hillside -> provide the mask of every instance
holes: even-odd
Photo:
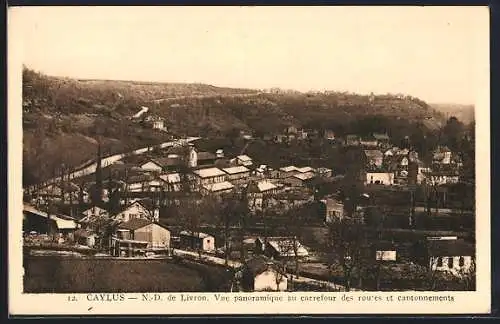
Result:
[[[289,125],[319,129],[332,129],[341,136],[351,132],[364,133],[387,130],[396,141],[412,132],[409,125],[417,125],[419,132],[439,127],[444,122],[444,115],[436,112],[424,102],[416,98],[387,95],[372,98],[350,93],[289,93],[261,92],[256,90],[224,88],[201,84],[150,83],[126,81],[84,80],[50,77],[25,69],[23,73],[23,131],[24,183],[31,183],[53,176],[62,165],[69,167],[83,163],[95,157],[97,137],[101,140],[104,154],[122,152],[131,148],[165,141],[174,136],[192,136],[215,137],[234,136],[237,129],[251,131],[256,135],[276,134]],[[142,106],[148,107],[150,114],[165,118],[168,132],[155,130],[130,119]]]
[[[461,121],[466,124],[470,123],[470,122],[474,121],[475,109],[474,105],[454,104],[441,104],[433,103],[429,105],[434,109],[448,116],[454,116]]]

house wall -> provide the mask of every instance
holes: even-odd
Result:
[[[254,291],[264,291],[268,290],[277,291],[287,291],[287,279],[284,275],[279,281],[279,284],[277,284],[278,274],[275,270],[270,269],[265,271],[254,278]]]
[[[148,248],[170,248],[170,231],[157,224],[153,223],[145,226],[134,231],[134,240],[147,241],[148,243]]]
[[[445,256],[443,257],[429,257],[429,265],[430,269],[437,271],[449,271],[455,275],[457,275],[461,272],[466,272],[470,270],[473,264],[473,256],[463,256],[463,260],[464,262],[463,266],[460,266],[460,256]],[[451,269],[448,264],[450,257],[453,261]],[[443,260],[440,266],[439,264],[439,259]]]
[[[384,173],[372,173],[368,172],[367,171],[366,176],[365,184],[373,184],[378,183],[386,185],[393,185],[394,183],[394,173],[388,173],[390,172]]]
[[[205,251],[214,251],[215,249],[215,238],[210,236],[210,237],[203,238],[203,243],[202,249]]]
[[[136,218],[151,219],[150,213],[141,205],[137,203],[135,203],[127,209],[123,211],[116,216],[116,218],[122,220],[123,222],[127,222],[131,219]]]
[[[391,251],[382,250],[378,250],[380,251],[376,251],[376,255],[375,256],[376,260],[385,261],[396,261],[397,255],[396,251],[390,250]]]
[[[223,182],[226,181],[226,176],[224,175],[220,175],[222,176],[209,177],[205,178],[197,177],[197,180],[200,185],[205,185]]]
[[[336,219],[342,219],[344,215],[344,208],[343,204],[337,203],[328,203],[327,201],[326,206],[326,218],[325,220],[328,224],[332,222]]]
[[[246,172],[244,172],[233,174],[228,174],[227,177],[227,181],[231,181],[229,182],[236,180],[243,180],[247,179],[250,175],[250,171]]]
[[[304,185],[304,181],[300,179],[294,177],[290,177],[283,181],[291,186],[297,187],[302,186]]]
[[[108,212],[105,210],[95,206],[83,212],[83,214],[87,217],[107,216],[108,216]]]
[[[459,181],[459,176],[449,176],[445,175],[437,176],[432,175],[430,178],[430,179],[432,183],[440,185],[441,184],[458,183]]]

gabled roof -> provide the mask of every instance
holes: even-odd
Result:
[[[263,180],[261,181],[255,182],[251,182],[248,186],[248,188],[247,192],[250,193],[261,193],[267,191],[272,190],[277,188],[278,187],[271,182],[267,180]]]
[[[275,261],[262,255],[258,255],[246,260],[244,266],[254,277],[266,271],[271,268],[273,270],[284,274],[280,265]]]
[[[302,173],[315,172],[315,170],[311,167],[308,166],[304,167],[296,168],[296,170]]]
[[[282,167],[278,170],[285,172],[287,172],[298,171],[297,167],[293,166],[285,166],[287,167]]]
[[[211,168],[206,168],[195,170],[192,172],[196,175],[202,178],[208,178],[213,177],[226,175],[226,173],[218,168],[213,167]]]
[[[458,239],[456,240],[444,240],[428,241],[427,244],[430,257],[431,256],[475,256],[475,249],[474,244],[463,241],[463,240]]]
[[[267,240],[268,244],[274,248],[281,256],[308,256],[309,254],[307,250],[302,245],[298,240],[294,240],[290,237],[268,237]],[[295,247],[293,246],[295,242]]]

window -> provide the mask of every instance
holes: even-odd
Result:
[[[131,214],[133,213],[129,214],[129,219],[133,219],[137,218],[137,214]]]
[[[453,257],[449,257],[448,260],[448,268],[452,269],[453,268],[453,264],[454,262]]]
[[[443,265],[443,261],[441,257],[438,257],[437,260],[437,267],[442,267]]]
[[[459,259],[459,266],[462,267],[464,266],[464,257],[461,256]]]

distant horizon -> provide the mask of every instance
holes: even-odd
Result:
[[[117,79],[99,78],[84,78],[49,74],[43,71],[37,70],[24,64],[24,67],[37,73],[40,73],[49,77],[64,79],[71,79],[79,81],[123,82],[151,84],[181,84],[185,85],[192,84],[197,84],[211,86],[219,88],[237,89],[246,90],[262,91],[265,90],[278,89],[284,91],[293,91],[305,94],[309,92],[331,92],[342,93],[346,92],[362,96],[368,96],[372,93],[367,93],[355,92],[347,90],[327,89],[314,89],[306,91],[302,91],[297,89],[292,89],[280,87],[236,87],[224,85],[220,85],[215,83],[193,82],[184,81],[180,82],[176,81],[158,81],[136,80]],[[474,107],[475,103],[462,103],[450,101],[446,102],[431,102],[410,93],[403,93],[389,92],[379,93],[373,92],[373,95],[377,96],[390,95],[401,95],[414,97],[424,101],[430,105],[445,105],[468,106]]]

